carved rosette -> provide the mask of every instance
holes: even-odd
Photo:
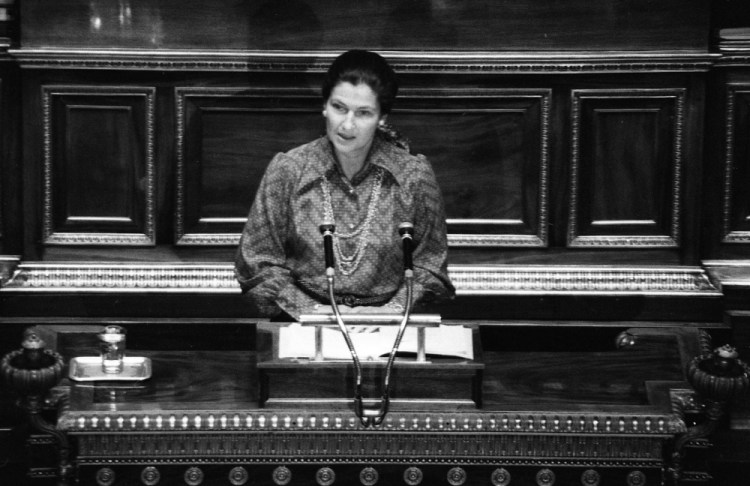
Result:
[[[99,469],[96,473],[96,482],[98,486],[111,486],[115,483],[116,477],[114,470],[108,467],[104,467]]]
[[[601,480],[601,476],[597,471],[592,469],[588,469],[582,473],[581,478],[581,482],[582,486],[599,486]]]
[[[543,468],[537,472],[536,477],[536,481],[538,486],[553,486],[556,480],[556,474],[551,470],[547,468]]]
[[[404,471],[403,478],[405,483],[409,486],[417,486],[422,482],[423,478],[423,473],[420,468],[412,466],[408,468]]]
[[[274,484],[278,484],[280,486],[284,486],[288,484],[292,479],[292,471],[290,471],[288,467],[284,466],[280,466],[273,470],[273,474],[272,476]]]
[[[161,474],[157,468],[152,466],[148,466],[143,469],[141,473],[141,481],[144,485],[149,486],[155,486],[160,482],[161,478]]]
[[[510,483],[512,478],[510,472],[504,468],[499,468],[494,470],[491,476],[491,481],[493,486],[508,486]]]
[[[467,478],[467,473],[463,468],[459,467],[454,467],[449,470],[447,475],[447,479],[448,483],[452,486],[461,486],[466,482]]]
[[[362,485],[367,486],[374,486],[378,482],[379,476],[377,470],[371,467],[366,467],[362,469],[359,475],[359,478]]]
[[[249,475],[246,469],[241,466],[237,466],[232,469],[229,473],[228,477],[229,481],[232,486],[242,486],[246,484],[249,479]],[[280,484],[279,482],[275,484]]]
[[[628,486],[644,486],[646,483],[646,476],[642,471],[636,470],[630,472],[627,477],[626,480]]]
[[[204,477],[204,473],[200,468],[196,467],[190,467],[185,471],[184,475],[184,479],[185,483],[189,486],[198,486],[203,483]]]
[[[316,481],[318,485],[323,486],[328,486],[332,485],[335,481],[336,477],[335,472],[329,467],[323,467],[317,470],[316,477]]]

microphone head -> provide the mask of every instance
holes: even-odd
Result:
[[[335,231],[335,225],[333,221],[328,220],[324,220],[319,226],[319,231],[320,229],[321,234],[330,233],[334,233]]]
[[[414,228],[412,223],[408,222],[401,222],[398,227],[398,231],[401,236],[408,235],[412,235],[413,233]]]

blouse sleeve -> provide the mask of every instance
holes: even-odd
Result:
[[[450,280],[447,268],[447,254],[448,250],[446,217],[443,198],[434,173],[430,164],[423,156],[419,156],[420,163],[416,176],[410,179],[408,190],[415,194],[413,214],[420,215],[414,221],[414,238],[415,246],[413,252],[414,278],[414,302],[426,302],[453,298],[455,289]],[[406,299],[406,288],[402,286],[391,301],[404,306]]]
[[[262,315],[273,316],[280,314],[282,310],[297,319],[304,309],[312,307],[316,302],[297,287],[286,261],[285,247],[290,229],[289,201],[293,194],[294,176],[285,164],[286,157],[279,153],[270,163],[262,179],[242,233],[235,260],[235,275],[245,296]]]

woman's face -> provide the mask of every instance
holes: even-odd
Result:
[[[380,106],[377,96],[369,86],[365,83],[354,85],[348,82],[341,82],[332,89],[331,94],[325,105],[324,115],[326,119],[327,134],[335,149],[340,161],[360,158],[364,160],[372,144],[381,117]]]

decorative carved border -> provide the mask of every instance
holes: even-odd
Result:
[[[538,221],[537,235],[503,234],[457,234],[451,233],[447,234],[449,246],[454,247],[544,247],[548,245],[549,188],[550,132],[550,116],[552,91],[548,89],[514,90],[481,90],[474,96],[506,98],[525,98],[538,99],[541,105],[540,120],[539,174]],[[476,221],[476,225],[493,225],[493,220],[473,220],[469,222],[459,219],[450,219],[449,223],[465,225],[472,224]],[[454,93],[450,91],[446,91],[443,96],[449,96]]]
[[[150,246],[155,244],[155,179],[154,132],[155,88],[149,87],[89,86],[50,85],[42,87],[43,133],[44,174],[43,179],[44,200],[43,205],[43,240],[46,245],[107,245]],[[52,118],[52,98],[61,95],[121,96],[145,97],[146,102],[145,117],[146,142],[145,163],[146,179],[145,190],[145,234],[53,232],[53,166],[52,139],[53,135]]]
[[[176,119],[176,159],[175,182],[175,244],[179,246],[238,246],[240,238],[240,233],[186,233],[185,223],[186,205],[186,191],[185,187],[186,175],[185,145],[186,141],[186,100],[192,96],[203,98],[222,98],[226,97],[247,98],[265,98],[272,95],[278,97],[293,96],[298,98],[308,96],[312,99],[318,100],[319,94],[303,89],[282,89],[235,87],[224,88],[220,87],[176,87],[174,91]],[[237,220],[244,223],[245,219]]]
[[[539,465],[638,466],[653,467],[663,463],[662,456],[666,437],[576,435],[561,437],[551,437],[547,435],[495,434],[467,434],[456,437],[434,434],[427,436],[410,433],[351,434],[331,432],[312,433],[277,433],[273,435],[246,433],[235,433],[230,437],[197,433],[184,434],[178,433],[80,434],[73,432],[77,440],[77,452],[76,461],[79,465],[99,463],[105,461],[109,464],[138,464],[146,460],[150,463],[173,464],[197,463],[202,464],[225,463],[274,464],[280,461],[290,464],[305,464],[321,462],[340,465],[361,463],[409,465],[423,463],[434,465],[460,463],[464,465],[491,465],[501,461],[506,465]],[[372,451],[382,444],[391,446],[391,451]]]
[[[570,202],[568,224],[568,247],[608,248],[677,248],[680,243],[680,199],[684,134],[686,89],[635,89],[631,90],[585,89],[573,89],[571,93],[571,143]],[[636,235],[622,236],[583,236],[578,234],[578,199],[579,187],[578,180],[580,160],[581,126],[581,99],[591,95],[607,95],[609,99],[638,98],[650,97],[671,98],[675,100],[674,138],[673,153],[673,167],[674,173],[672,191],[672,205],[669,235],[660,236],[650,235],[640,236]]]
[[[729,84],[727,88],[725,128],[725,150],[723,196],[722,215],[722,243],[750,243],[750,231],[738,231],[732,229],[732,206],[735,195],[733,189],[733,174],[736,162],[734,149],[736,124],[735,117],[735,107],[738,98],[742,96],[750,96],[750,84]]]
[[[501,459],[508,464],[530,465],[543,463],[565,465],[657,465],[663,460],[662,449],[665,441],[686,430],[685,422],[675,414],[612,413],[584,412],[562,413],[530,411],[462,413],[391,412],[380,426],[365,428],[351,412],[194,410],[163,413],[135,410],[118,412],[69,412],[60,416],[58,427],[77,438],[79,464],[94,463],[105,458],[108,463],[133,464],[145,459],[172,464],[198,461],[204,463],[246,462],[256,464],[273,463],[282,459],[290,463],[307,463],[324,461],[334,464],[349,464],[364,461],[380,464],[412,464],[419,461],[428,464],[455,463],[459,457],[462,464],[492,464]]]
[[[90,264],[53,264],[32,263],[19,265],[19,269],[4,288],[11,289],[33,291],[78,292],[174,292],[232,293],[240,291],[231,264]]]
[[[704,72],[710,69],[718,55],[703,52],[665,53],[660,51],[594,53],[573,53],[471,52],[442,52],[382,51],[398,72],[430,73],[575,74],[638,72]],[[227,71],[236,72],[259,71],[281,71],[324,72],[339,52],[321,51],[251,51],[229,50],[203,51],[197,50],[183,51],[177,50],[29,49],[9,49],[10,56],[18,61],[23,69],[78,69],[184,71]]]
[[[606,292],[609,296],[613,293],[634,294],[669,293],[680,294],[684,293],[715,294],[720,293],[702,269],[687,267],[664,268],[614,267],[494,266],[467,266],[449,266],[450,275],[459,295],[487,295],[513,293],[560,293],[565,294]]]
[[[382,424],[373,428],[366,428],[351,411],[269,410],[197,410],[166,412],[161,413],[147,410],[132,410],[116,412],[100,411],[77,412],[72,410],[62,413],[58,420],[58,427],[71,433],[120,431],[141,432],[172,432],[189,433],[219,431],[267,432],[271,431],[347,433],[353,431],[453,434],[457,435],[470,434],[514,433],[528,435],[548,434],[552,435],[589,434],[594,436],[627,435],[666,436],[686,431],[686,425],[678,414],[575,411],[569,412],[512,411],[508,412],[429,412],[421,411],[407,412],[391,411],[385,418]]]
[[[517,89],[499,90],[495,89],[465,90],[417,90],[408,88],[401,91],[401,98],[426,99],[434,97],[457,97],[499,99],[538,99],[541,107],[540,116],[540,123],[538,226],[536,235],[448,234],[449,245],[453,247],[546,247],[548,243],[548,230],[549,200],[548,196],[549,176],[549,149],[551,89]],[[185,158],[187,99],[193,96],[204,98],[234,96],[232,97],[251,98],[274,96],[292,96],[296,97],[313,96],[309,90],[295,89],[279,89],[236,87],[231,88],[177,87],[175,91],[176,121],[176,134],[175,239],[177,246],[236,246],[239,242],[240,235],[227,233],[186,233],[185,223],[186,205],[186,162]],[[465,225],[474,223],[478,225],[493,225],[493,220],[473,220],[469,223],[460,219],[450,220],[457,224]]]
[[[655,267],[621,267],[485,266],[449,266],[449,274],[459,295],[498,295],[538,293],[571,295],[599,293],[629,295],[660,294],[716,296],[720,294],[703,269],[692,267],[659,268]],[[176,292],[231,293],[239,292],[239,287],[235,279],[232,264],[227,263],[207,264],[127,264],[21,263],[16,268],[14,274],[0,291],[109,292]]]

